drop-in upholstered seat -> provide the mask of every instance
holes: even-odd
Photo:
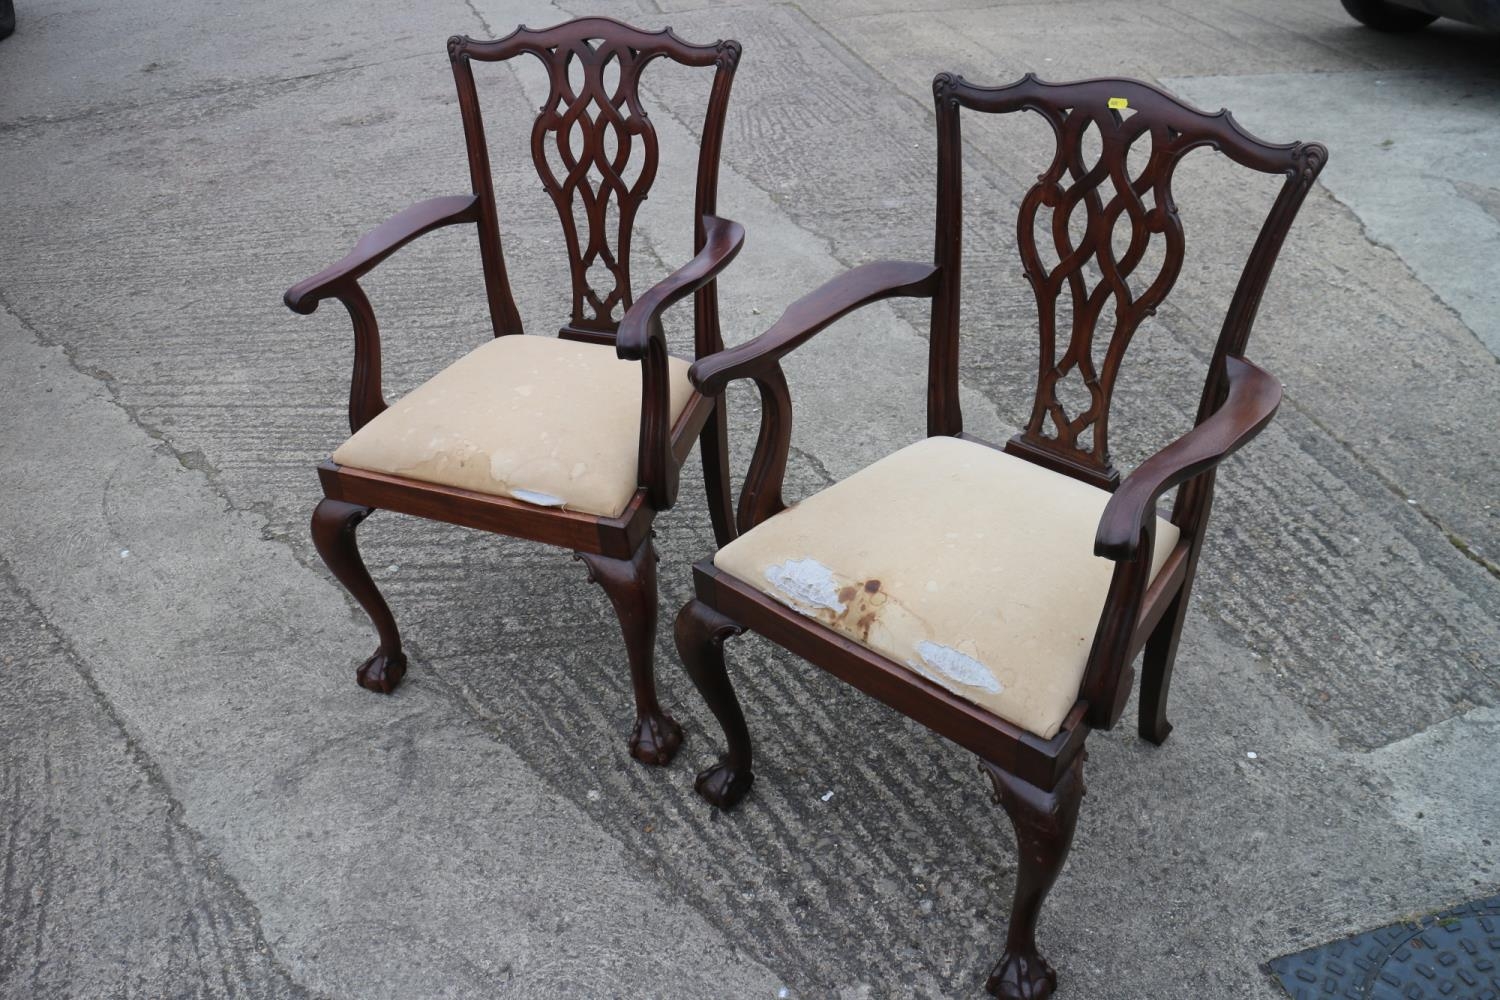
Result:
[[[614,347],[542,336],[507,336],[494,339],[461,358],[371,420],[333,453],[333,461],[342,465],[607,517],[619,517],[637,490],[642,386],[639,362],[618,359]],[[669,418],[675,424],[693,392],[684,360],[668,358]]]
[[[688,375],[704,397],[717,397],[734,380],[753,380],[763,401],[760,434],[740,494],[739,537],[694,566],[695,597],[680,612],[674,630],[684,665],[726,735],[726,755],[700,773],[695,788],[709,803],[728,809],[746,795],[755,779],[749,730],[724,663],[726,640],[749,629],[977,755],[1017,835],[1014,895],[1004,951],[985,983],[1002,1000],[1046,1000],[1058,977],[1036,946],[1040,909],[1068,855],[1084,789],[1085,743],[1092,729],[1116,726],[1132,692],[1140,653],[1139,733],[1158,745],[1168,736],[1167,696],[1221,462],[1266,426],[1281,399],[1281,384],[1243,357],[1251,325],[1282,241],[1327,155],[1318,144],[1271,145],[1249,136],[1224,110],[1210,116],[1141,81],[1103,79],[1051,85],[1030,75],[1005,87],[981,87],[941,73],[933,80],[938,142],[934,262],[876,261],[852,269],[797,300],[762,334],[694,364]],[[1111,402],[1127,348],[1181,274],[1187,245],[1170,184],[1180,159],[1200,147],[1217,150],[1242,167],[1283,179],[1237,284],[1210,356],[1194,427],[1122,476],[1108,454]],[[967,436],[960,404],[960,325],[978,316],[991,329],[1005,312],[964,303],[963,120],[1024,111],[1046,119],[1056,139],[1050,161],[1020,200],[1015,229],[1019,258],[1037,304],[1037,380],[1024,427],[998,452]],[[791,447],[792,398],[780,360],[854,310],[892,296],[930,300],[927,437],[788,510],[781,494]],[[846,375],[852,384],[874,360],[854,351]],[[1157,516],[1158,502],[1175,487],[1170,523]]]
[[[1076,702],[1115,564],[1094,554],[1095,535],[1109,492],[983,445],[951,437],[932,437],[913,444],[765,521],[717,552],[714,566],[994,714],[1044,738],[1053,737]],[[1153,558],[1152,577],[1180,537],[1177,527],[1158,517]]]

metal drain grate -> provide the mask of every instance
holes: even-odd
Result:
[[[1394,924],[1271,961],[1269,968],[1295,1000],[1500,1000],[1500,895],[1462,905],[1414,922]]]

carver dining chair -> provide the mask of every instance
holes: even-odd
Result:
[[[320,556],[368,614],[380,635],[377,650],[356,671],[360,685],[389,694],[400,683],[408,665],[394,617],[359,556],[355,529],[374,509],[386,509],[571,549],[607,593],[623,629],[637,712],[628,742],[631,754],[647,764],[666,764],[680,745],[681,728],[658,704],[652,665],[658,604],[652,520],[675,503],[681,464],[699,439],[714,531],[721,544],[733,537],[722,401],[696,391],[687,378],[688,361],[669,355],[660,319],[666,308],[694,295],[694,351],[699,360],[721,350],[715,280],[743,245],[743,227],[715,215],[719,163],[726,108],[741,49],[736,41],[691,45],[668,30],[647,32],[607,18],[588,17],[538,31],[523,27],[498,41],[451,37],[447,47],[457,85],[473,193],[435,198],[407,208],[358,241],[350,255],[286,291],[285,302],[294,312],[311,313],[327,297],[341,300],[354,322],[354,364],[349,405],[351,436],[318,469],[325,496],[312,516],[312,535]],[[556,337],[525,335],[507,277],[486,141],[471,63],[513,59],[534,55],[546,68],[550,88],[529,136],[535,168],[561,219],[571,279],[572,313]],[[454,225],[475,226],[494,336],[388,407],[382,395],[379,332],[359,279],[400,247],[431,230]],[[632,294],[629,252],[636,213],[656,178],[659,140],[641,101],[641,74],[657,58],[714,70],[700,141],[692,216],[695,257],[636,299]]]
[[[716,806],[730,808],[746,794],[753,779],[751,738],[723,662],[725,639],[751,629],[974,753],[1014,826],[1020,856],[1005,951],[985,984],[1000,998],[1041,998],[1054,991],[1057,975],[1036,949],[1035,932],[1041,907],[1068,854],[1080,806],[1087,735],[1116,725],[1133,686],[1133,659],[1144,649],[1138,730],[1153,743],[1167,738],[1166,695],[1204,538],[1218,465],[1268,424],[1279,404],[1281,384],[1243,356],[1258,304],[1289,227],[1327,157],[1320,144],[1270,145],[1247,134],[1227,113],[1205,114],[1144,83],[1116,78],[1051,85],[1033,77],[992,89],[943,73],[935,79],[938,145],[935,264],[879,261],[852,269],[793,304],[762,336],[695,363],[688,374],[700,393],[717,397],[733,379],[752,379],[764,404],[760,432],[738,508],[739,537],[694,567],[695,597],[676,618],[676,641],[691,677],[726,733],[728,754],[697,777],[697,792]],[[1194,427],[1121,478],[1108,456],[1108,418],[1117,375],[1131,337],[1171,290],[1184,258],[1184,235],[1170,184],[1183,155],[1201,146],[1217,150],[1244,168],[1285,177],[1241,274],[1210,360]],[[1056,139],[1054,155],[1021,200],[1016,230],[1019,256],[1038,305],[1040,355],[1035,400],[1025,427],[1000,449],[964,433],[960,408],[961,112],[1036,112],[1049,123]],[[839,318],[868,303],[894,296],[931,299],[926,437],[788,508],[781,498],[793,408],[779,360]],[[1160,266],[1135,273],[1155,240]],[[1167,517],[1156,502],[1175,486],[1181,487]],[[1133,172],[1129,152],[1137,143],[1146,156]],[[1090,131],[1100,153],[1085,156]]]

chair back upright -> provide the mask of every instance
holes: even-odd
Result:
[[[1200,424],[1224,401],[1226,356],[1242,357],[1260,299],[1288,229],[1327,156],[1319,143],[1269,144],[1251,135],[1225,110],[1207,114],[1144,82],[1105,78],[1053,85],[1030,75],[1004,87],[982,87],[945,72],[934,79],[938,134],[936,261],[940,269],[932,316],[928,408],[929,434],[958,434],[962,429],[958,384],[962,210],[961,109],[990,113],[1037,112],[1048,122],[1056,140],[1053,157],[1020,202],[1016,229],[1017,249],[1037,303],[1040,348],[1036,393],[1026,426],[1006,444],[1006,451],[1111,491],[1121,476],[1110,460],[1107,434],[1111,399],[1124,353],[1142,320],[1153,314],[1172,289],[1184,261],[1184,235],[1170,185],[1182,156],[1200,147],[1216,149],[1244,168],[1286,176],[1238,279],[1208,371],[1197,417]],[[1155,240],[1162,246],[1148,257],[1156,267],[1141,269]],[[1139,169],[1132,173],[1131,152],[1139,143]]]
[[[706,45],[689,44],[667,29],[650,33],[605,17],[586,17],[537,31],[523,26],[504,38],[490,41],[456,35],[447,42],[463,119],[473,190],[480,200],[479,233],[486,287],[495,335],[520,334],[522,326],[506,273],[488,153],[471,61],[504,61],[526,53],[536,57],[548,71],[549,93],[532,126],[530,150],[543,186],[557,209],[566,240],[572,289],[572,312],[560,336],[612,345],[620,320],[633,302],[630,272],[631,240],[636,214],[655,180],[659,157],[656,131],[640,100],[642,71],[658,57],[690,67],[716,67],[699,147],[694,213],[694,254],[704,249],[703,216],[715,214],[723,130],[731,83],[742,49],[729,39]],[[695,351],[700,358],[722,347],[714,282],[695,293]]]

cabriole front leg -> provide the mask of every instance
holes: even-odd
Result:
[[[590,581],[601,585],[608,596],[620,622],[629,658],[636,710],[636,721],[628,744],[631,755],[643,763],[659,766],[669,764],[682,742],[682,727],[659,706],[654,675],[654,655],[658,601],[656,571],[657,556],[649,535],[630,559],[618,559],[591,553],[574,553],[588,568]]]
[[[1057,981],[1056,973],[1036,948],[1035,933],[1043,902],[1064,865],[1071,843],[1084,790],[1082,767],[1086,755],[1080,752],[1051,791],[1039,788],[982,759],[981,767],[994,784],[995,801],[1005,809],[1014,824],[1018,849],[1017,883],[1004,954],[987,979],[986,991],[1005,1000],[1043,1000],[1055,992]]]
[[[380,643],[375,653],[357,669],[357,680],[361,687],[383,694],[391,694],[404,677],[407,664],[394,618],[386,602],[370,576],[358,550],[356,532],[358,525],[372,512],[373,508],[325,498],[316,507],[312,517],[311,528],[315,548],[331,572],[357,600],[377,629]]]
[[[719,762],[699,773],[695,785],[696,792],[711,804],[727,810],[733,807],[748,791],[753,781],[750,739],[742,711],[725,669],[723,643],[730,636],[741,634],[745,628],[701,601],[693,600],[680,611],[675,624],[675,638],[681,658],[694,684],[722,727],[729,749]]]

